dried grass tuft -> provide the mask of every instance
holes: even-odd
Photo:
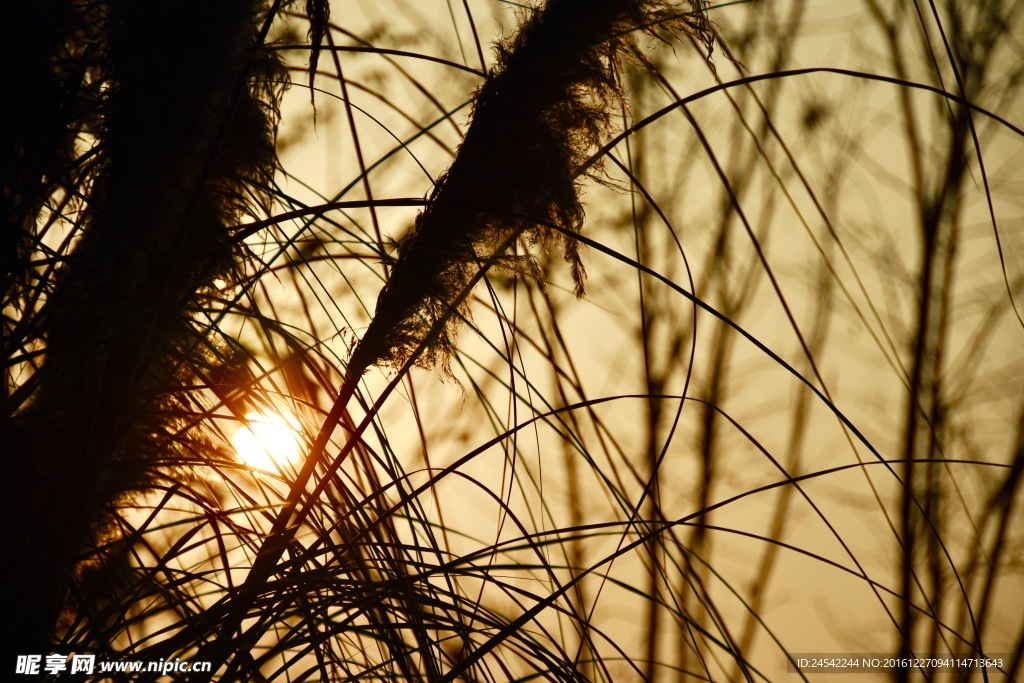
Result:
[[[157,485],[167,462],[188,462],[193,446],[182,432],[182,417],[195,410],[190,392],[197,375],[217,363],[217,354],[193,316],[220,277],[231,280],[245,259],[233,232],[242,215],[260,216],[270,200],[265,194],[276,169],[274,138],[280,92],[286,73],[275,52],[263,49],[266,7],[261,0],[226,0],[214,3],[190,1],[162,3],[114,3],[105,11],[71,16],[89,25],[68,34],[89,44],[51,45],[56,54],[90,77],[77,80],[91,109],[76,112],[76,130],[87,130],[96,142],[75,221],[51,281],[39,284],[43,304],[29,325],[22,326],[23,344],[45,346],[45,358],[8,410],[15,416],[2,426],[16,469],[4,491],[5,517],[18,520],[3,537],[5,548],[26,558],[17,575],[6,583],[4,599],[14,612],[37,615],[10,636],[40,643],[51,633],[77,557],[112,526],[117,504],[140,490]],[[47,198],[45,184],[40,195],[19,201],[22,207],[42,206]],[[39,239],[32,247],[46,249]]]
[[[374,319],[351,356],[349,375],[360,374],[374,363],[399,366],[410,360],[423,367],[445,365],[454,348],[459,319],[467,313],[465,302],[475,279],[491,265],[540,273],[532,256],[515,257],[514,246],[521,243],[543,249],[559,246],[571,270],[577,297],[584,295],[585,271],[575,239],[585,218],[580,196],[582,177],[598,178],[600,166],[585,168],[586,161],[612,123],[613,106],[622,98],[619,70],[621,56],[640,55],[635,39],[643,33],[656,36],[685,31],[703,42],[709,51],[713,35],[699,1],[691,3],[692,12],[672,11],[666,3],[629,0],[552,0],[541,10],[527,16],[515,37],[497,46],[497,62],[477,94],[471,125],[453,164],[435,185],[427,208],[417,217],[414,227],[399,243],[397,265],[379,298]]]

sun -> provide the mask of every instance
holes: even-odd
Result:
[[[245,421],[234,434],[232,443],[239,458],[246,464],[253,468],[270,472],[279,472],[298,462],[301,454],[298,422],[292,417],[273,412],[263,413],[251,412],[246,414]]]

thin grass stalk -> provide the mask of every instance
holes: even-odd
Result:
[[[949,156],[936,190],[930,192],[924,184],[918,187],[922,251],[919,275],[918,313],[911,358],[911,380],[906,412],[904,452],[912,458],[932,459],[942,440],[942,351],[948,331],[947,316],[950,269],[957,239],[956,222],[959,187],[966,172],[964,151],[967,145],[969,112],[960,107],[949,129]],[[918,573],[918,552],[932,550],[931,567],[942,565],[935,556],[934,543],[943,529],[933,507],[934,496],[939,493],[934,466],[919,468],[910,463],[904,467],[904,488],[901,510],[901,542],[902,546],[901,579],[903,602],[901,613],[902,654],[907,657],[914,656],[916,612],[909,605],[917,594],[926,602],[937,601],[942,574],[932,570],[934,598],[929,597]],[[917,508],[922,500],[928,533],[917,519]],[[900,670],[897,681],[909,681],[909,671]],[[925,534],[924,544],[918,542],[919,534]],[[913,117],[912,111],[905,111],[904,116]]]

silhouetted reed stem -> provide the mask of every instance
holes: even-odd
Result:
[[[616,66],[620,51],[633,48],[635,32],[652,30],[671,18],[663,2],[552,0],[542,9],[528,17],[513,40],[498,46],[498,62],[477,94],[472,121],[454,162],[437,183],[426,208],[417,218],[413,230],[400,242],[398,260],[378,301],[374,318],[351,354],[344,382],[267,541],[263,545],[236,604],[221,624],[221,636],[200,654],[218,665],[226,660],[252,599],[272,576],[291,535],[301,522],[304,500],[315,500],[320,490],[307,493],[306,486],[322,462],[331,435],[343,417],[363,372],[377,363],[403,370],[414,364],[429,366],[446,361],[454,348],[457,322],[468,313],[466,303],[475,283],[494,265],[538,274],[533,258],[510,255],[517,241],[545,247],[559,245],[572,270],[577,295],[583,295],[584,271],[574,239],[584,219],[579,194],[579,175],[611,122],[610,105],[620,96]],[[364,422],[322,472],[320,487],[325,486],[347,457],[368,422]],[[677,24],[699,33],[708,29],[699,16],[693,23]],[[393,381],[378,403],[396,386]]]

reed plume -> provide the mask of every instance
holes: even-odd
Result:
[[[110,514],[122,497],[152,484],[155,469],[175,460],[179,426],[174,417],[190,410],[188,395],[207,344],[191,317],[216,277],[230,278],[241,257],[232,229],[243,215],[257,215],[266,202],[258,188],[268,186],[275,169],[274,131],[284,69],[273,52],[262,49],[267,8],[258,0],[231,0],[215,3],[181,0],[167,3],[114,2],[97,6],[94,16],[57,9],[89,26],[65,34],[90,40],[89,46],[51,45],[57,56],[40,60],[79,60],[58,72],[80,74],[66,85],[85,89],[85,95],[66,94],[67,101],[91,103],[91,108],[62,111],[95,138],[82,205],[55,276],[31,325],[21,325],[22,345],[46,349],[41,367],[7,408],[2,436],[13,457],[4,492],[5,517],[12,522],[4,536],[5,548],[23,558],[15,577],[4,584],[6,606],[29,621],[9,624],[5,646],[32,652],[51,635],[56,615],[61,611],[74,562],[109,525]],[[42,204],[39,195],[20,204]]]
[[[697,0],[685,14],[660,1],[612,0],[552,0],[525,18],[517,35],[497,45],[497,61],[476,96],[471,125],[451,167],[439,178],[423,211],[408,234],[399,241],[397,264],[379,297],[374,318],[350,357],[349,378],[378,363],[399,366],[410,360],[426,368],[441,361],[446,369],[469,290],[482,271],[494,265],[540,274],[534,258],[513,255],[517,242],[544,249],[558,245],[570,267],[577,297],[584,294],[585,272],[575,239],[585,216],[580,197],[581,176],[597,177],[599,166],[584,171],[585,162],[611,124],[613,104],[620,99],[619,62],[623,55],[638,54],[636,36],[682,30],[702,40],[710,53],[712,31]]]

